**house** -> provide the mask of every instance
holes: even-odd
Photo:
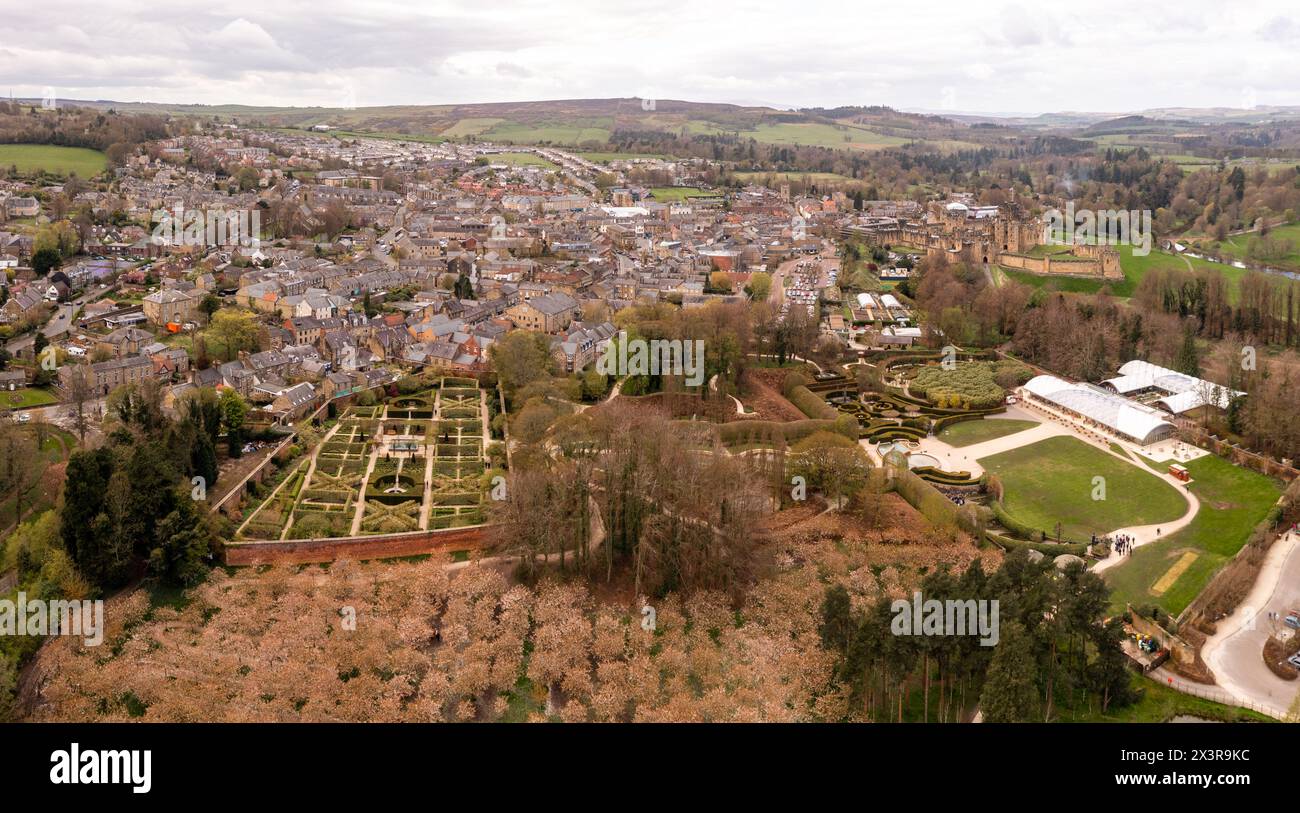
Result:
[[[175,289],[162,289],[143,298],[142,305],[146,319],[154,325],[161,327],[169,323],[182,324],[193,319],[197,306],[197,300],[192,292]]]
[[[507,309],[506,314],[517,328],[532,330],[548,333],[557,333],[566,329],[572,321],[580,315],[580,305],[572,296],[562,293],[553,293],[540,296],[535,296]]]
[[[311,383],[305,382],[283,390],[271,403],[272,411],[278,415],[280,421],[295,420],[307,414],[317,401],[317,393],[315,388]]]
[[[356,384],[350,375],[339,372],[333,372],[326,375],[322,381],[322,392],[326,398],[331,399],[343,397],[350,394],[354,391]]]
[[[44,297],[47,302],[66,302],[70,294],[70,288],[66,282],[61,280],[52,282],[45,287],[45,292]]]
[[[618,330],[611,322],[588,326],[575,321],[568,328],[563,335],[552,341],[552,354],[565,372],[573,372],[580,371],[599,356]]]
[[[106,395],[119,386],[130,383],[137,383],[145,380],[155,374],[154,365],[149,358],[141,356],[132,356],[89,365],[93,390],[98,395]],[[86,368],[81,365],[65,365],[59,368],[59,374],[63,387],[68,386],[75,372]]]
[[[35,197],[11,197],[4,201],[7,216],[11,218],[24,218],[37,217],[40,213],[39,203]]]
[[[122,327],[96,340],[96,349],[119,358],[139,353],[141,349],[154,341],[153,335],[143,330],[132,327]]]
[[[25,373],[21,370],[9,370],[7,371],[0,371],[0,390],[12,391],[25,386]]]
[[[0,307],[0,324],[11,324],[28,319],[32,319],[39,315],[43,300],[41,292],[33,285],[11,295],[4,305]]]

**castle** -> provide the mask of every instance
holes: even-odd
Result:
[[[899,246],[924,251],[927,256],[944,255],[951,261],[976,265],[992,263],[1037,274],[1097,277],[1111,279],[1123,279],[1118,252],[1113,246],[1075,244],[1062,252],[1047,254],[1034,252],[1034,248],[1044,242],[1044,226],[1039,220],[1025,216],[1014,206],[975,206],[967,196],[957,196],[954,200],[930,202],[922,218],[864,216],[861,223],[841,228],[841,237],[863,237],[871,245]]]

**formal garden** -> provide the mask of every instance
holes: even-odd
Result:
[[[396,533],[426,529],[461,527],[484,522],[486,490],[486,461],[483,417],[484,395],[473,378],[441,378],[429,390],[398,395],[379,405],[352,407],[325,431],[315,448],[297,461],[239,528],[239,539],[296,539]]]

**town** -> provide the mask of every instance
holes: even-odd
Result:
[[[862,107],[849,125],[823,110],[771,127],[886,127],[878,119],[981,140],[988,152],[928,152],[923,139],[871,153],[874,163],[815,170],[820,154],[709,131],[703,124],[645,145],[523,137],[528,121],[492,135],[505,117],[468,116],[434,135],[368,127],[357,111],[202,115],[188,111],[14,98],[0,113],[0,595],[24,613],[46,601],[101,601],[103,649],[74,636],[0,635],[0,712],[14,719],[58,721],[829,721],[940,722],[1294,720],[1300,707],[1300,436],[1289,416],[1298,359],[1297,160],[1270,167],[1265,151],[1178,163],[1149,144],[1126,151],[1089,140],[1093,122],[1044,147],[1043,136]],[[610,100],[615,116],[667,115],[689,103]],[[1099,235],[1073,224],[1076,211],[1100,223],[1118,211],[1136,225]],[[1300,151],[1300,116],[1279,126],[1280,139]]]

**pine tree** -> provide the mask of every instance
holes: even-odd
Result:
[[[1174,366],[1176,370],[1190,376],[1200,377],[1200,370],[1199,353],[1196,343],[1195,331],[1189,328],[1184,330],[1183,341],[1178,353]]]
[[[1027,633],[1018,622],[1011,621],[1002,625],[1000,640],[988,670],[980,702],[981,709],[987,722],[1028,722],[1034,720],[1038,706],[1038,695],[1035,680],[1035,660]]]

